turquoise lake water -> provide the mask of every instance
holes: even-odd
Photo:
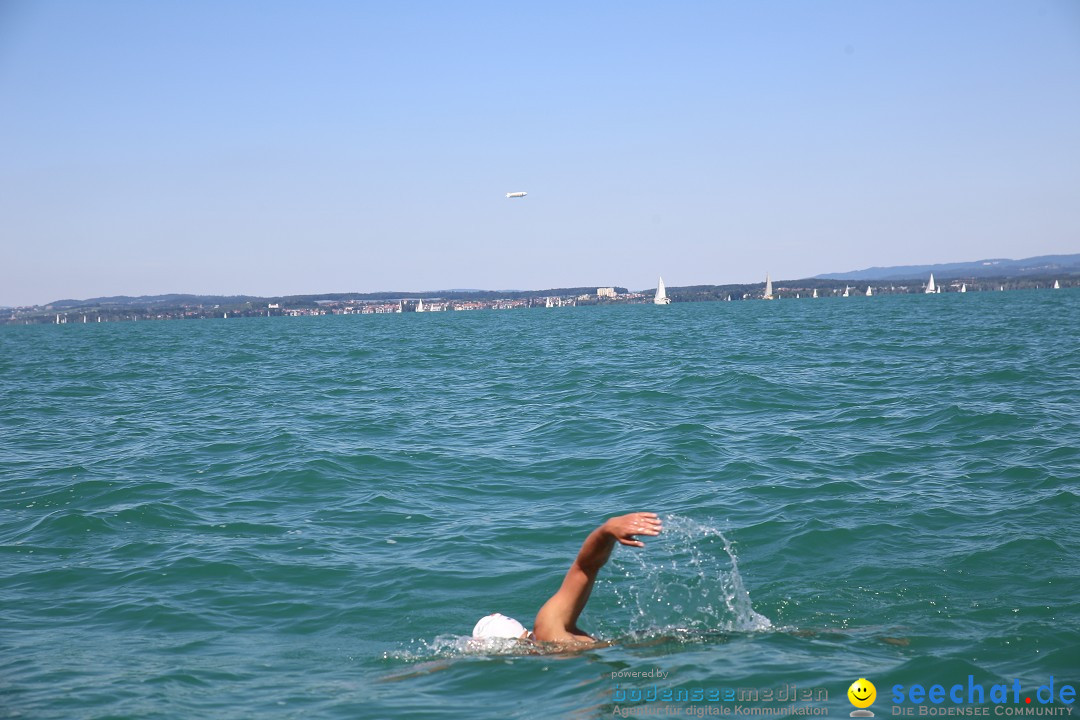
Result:
[[[0,328],[0,718],[602,718],[648,702],[622,700],[628,690],[760,687],[826,688],[829,699],[812,704],[846,718],[848,685],[862,676],[877,684],[877,717],[887,716],[894,684],[1021,683],[1027,696],[1045,682],[1080,684],[1080,291],[1045,291],[458,313],[122,323]],[[608,516],[639,510],[656,511],[668,528],[642,550],[617,546],[581,622],[613,645],[560,656],[471,646],[465,638],[480,615],[499,610],[529,624],[538,606],[554,591],[586,534]],[[662,681],[611,677],[656,668],[668,674]]]

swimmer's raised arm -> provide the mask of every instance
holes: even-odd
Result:
[[[609,519],[591,533],[585,540],[574,562],[567,573],[559,590],[543,605],[536,616],[533,633],[536,640],[542,642],[593,642],[593,638],[578,628],[576,622],[587,602],[599,571],[609,558],[615,542],[634,547],[644,547],[644,543],[634,536],[640,535],[655,536],[661,532],[661,522],[655,513],[638,512]]]

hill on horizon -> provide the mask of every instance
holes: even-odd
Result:
[[[816,275],[813,279],[844,280],[898,280],[925,279],[931,273],[941,280],[968,278],[1010,277],[1041,276],[1055,273],[1080,274],[1080,254],[1046,255],[1016,260],[1001,258],[964,262],[870,268],[847,272]]]
[[[297,295],[277,295],[273,296],[172,294],[129,296],[124,295],[83,299],[61,299],[43,306],[62,311],[78,308],[97,307],[123,308],[128,307],[153,308],[214,305],[234,306],[246,303],[255,304],[288,302],[293,303],[314,303],[330,301],[386,301],[403,299],[488,300],[508,298],[526,298],[553,295],[567,296],[594,293],[597,286],[563,288],[552,288],[541,290],[448,290],[426,291],[391,291],[364,293],[328,293]],[[616,293],[628,293],[625,287],[615,286]]]
[[[490,299],[508,297],[535,297],[547,295],[571,295],[594,292],[597,286],[570,288],[552,288],[544,290],[500,290],[460,289],[429,291],[403,291],[360,293],[329,293],[283,296],[168,294],[148,296],[119,296],[57,300],[47,305],[59,310],[89,307],[156,307],[186,305],[229,305],[289,301],[316,302],[320,301],[413,299],[419,298],[468,299]],[[1002,279],[1059,275],[1080,275],[1080,253],[1075,254],[1039,256],[1016,260],[1003,258],[986,259],[977,261],[918,265],[876,267],[846,272],[821,274],[806,279],[841,281],[886,281],[925,280],[931,272],[940,281],[959,279],[996,278]],[[708,287],[740,288],[761,285],[761,280],[747,283],[731,283],[721,286],[690,286],[681,289],[696,289]],[[617,292],[626,293],[626,288],[616,287]],[[669,290],[679,290],[677,286],[669,286]],[[640,292],[650,292],[655,288],[647,288]],[[781,283],[798,281],[773,280]]]

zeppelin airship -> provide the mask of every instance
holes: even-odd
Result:
[[[510,192],[506,194],[506,198],[523,198],[528,194],[525,192]]]

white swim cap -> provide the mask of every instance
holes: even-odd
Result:
[[[504,638],[517,639],[527,632],[525,627],[517,621],[499,613],[494,613],[480,619],[475,626],[472,633],[473,638]]]

